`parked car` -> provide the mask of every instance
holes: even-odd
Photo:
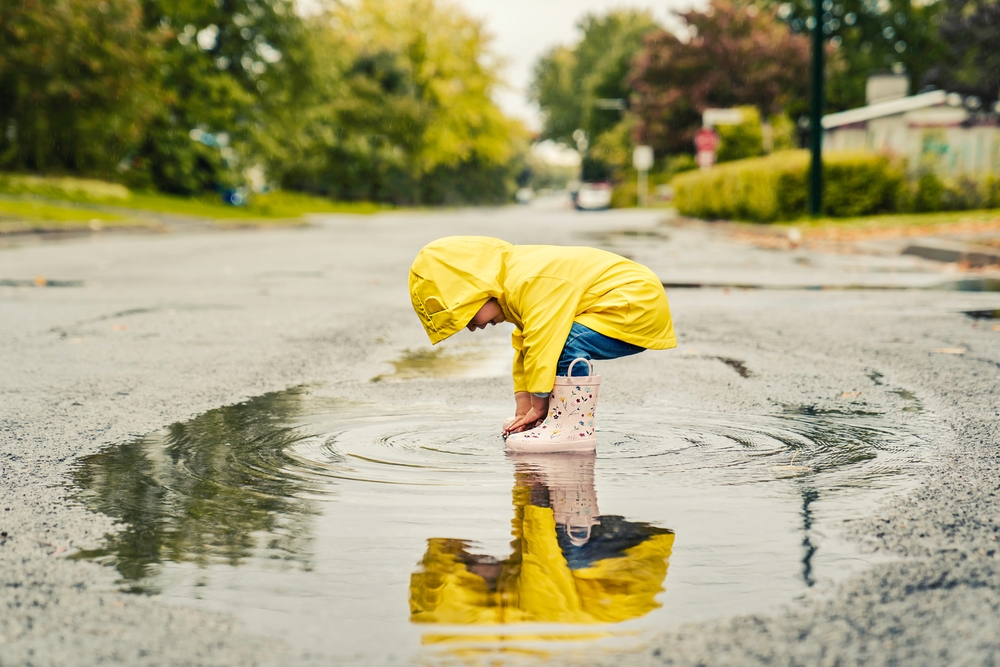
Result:
[[[577,210],[604,210],[610,208],[612,196],[612,188],[610,184],[606,182],[591,182],[581,184],[579,189],[573,198],[574,204]]]

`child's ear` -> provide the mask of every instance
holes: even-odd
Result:
[[[429,315],[433,315],[446,309],[443,303],[435,296],[430,296],[425,301],[424,305],[426,310]]]

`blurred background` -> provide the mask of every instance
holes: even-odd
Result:
[[[69,225],[75,214],[44,207],[38,200],[119,203],[141,208],[187,210],[179,197],[211,207],[228,206],[275,217],[291,217],[304,210],[377,210],[386,206],[482,205],[529,201],[540,194],[591,187],[592,208],[636,206],[639,201],[635,147],[650,146],[649,205],[674,205],[685,215],[770,222],[804,216],[807,196],[805,147],[809,139],[810,31],[821,30],[826,50],[824,139],[828,153],[823,213],[838,216],[1000,207],[1000,132],[998,124],[1000,4],[983,0],[822,0],[822,26],[810,0],[738,2],[728,0],[659,2],[436,0],[25,0],[0,5],[0,194],[0,216],[11,230],[39,220]],[[715,137],[708,163],[698,159],[694,134],[703,128]],[[113,211],[85,220],[90,227],[116,224]]]

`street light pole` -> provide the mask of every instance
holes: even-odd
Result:
[[[823,129],[821,125],[824,102],[824,47],[823,26],[824,0],[813,0],[814,22],[812,38],[812,96],[810,114],[810,148],[812,153],[810,175],[809,212],[814,218],[822,214],[822,137]]]

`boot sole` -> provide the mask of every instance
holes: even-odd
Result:
[[[569,452],[592,451],[596,449],[597,441],[596,437],[591,437],[567,442],[557,443],[527,443],[515,441],[513,443],[509,437],[505,444],[508,451],[520,453],[550,453]]]

